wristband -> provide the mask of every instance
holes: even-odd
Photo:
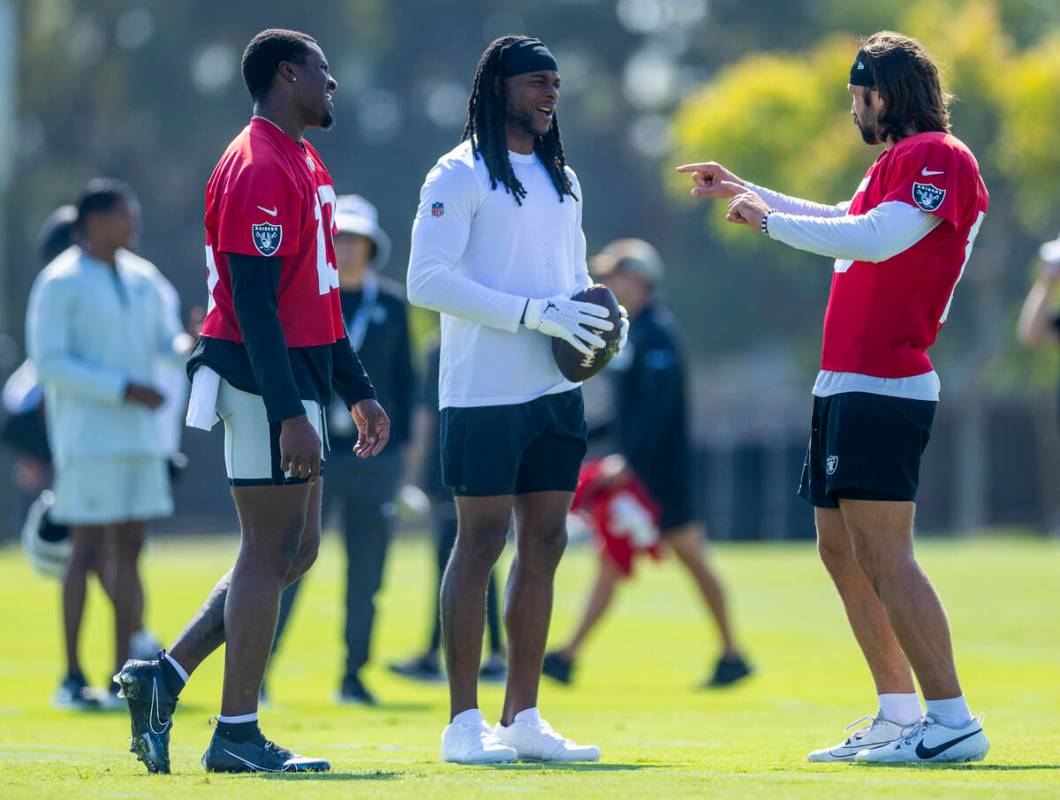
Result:
[[[774,212],[770,208],[765,214],[762,218],[760,226],[760,232],[768,238],[769,235],[767,222],[770,214]]]

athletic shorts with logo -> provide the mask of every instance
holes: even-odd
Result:
[[[838,508],[838,499],[914,501],[918,486],[921,457],[930,437],[937,402],[893,397],[861,392],[850,392],[814,398],[811,435],[798,492],[800,496],[817,508]]]
[[[542,396],[525,403],[495,406],[467,407],[448,407],[441,410],[440,436],[443,480],[458,496],[485,496],[523,494],[542,491],[574,491],[587,446],[587,430],[581,388],[560,393]]]
[[[281,424],[269,422],[262,396],[238,390],[222,378],[219,386],[216,409],[225,429],[225,462],[230,485],[237,486],[285,485],[305,483],[308,479],[292,477],[282,469],[279,442]],[[321,473],[323,469],[324,443],[326,436],[320,405],[314,401],[302,400],[307,417],[321,440]]]
[[[103,525],[129,521],[160,518],[172,515],[173,506],[167,460],[162,455],[102,455],[90,458],[80,458],[57,468],[54,491],[55,501],[49,515],[54,522],[72,525]]]

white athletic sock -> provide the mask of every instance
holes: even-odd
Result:
[[[879,707],[876,716],[902,726],[908,726],[920,721],[924,717],[917,693],[884,693],[878,695]]]
[[[185,684],[189,681],[189,675],[183,667],[167,652],[164,656],[166,660],[173,668]]]
[[[258,711],[246,714],[230,716],[220,715],[217,718],[218,722],[228,724],[243,724],[258,721]]]
[[[972,715],[964,696],[962,695],[954,698],[935,700],[926,700],[926,706],[927,714],[945,727],[954,728],[961,728],[971,721]]]

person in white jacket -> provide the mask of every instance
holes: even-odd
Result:
[[[55,258],[38,276],[31,291],[26,324],[28,354],[45,389],[48,434],[55,467],[54,521],[71,525],[74,549],[62,584],[67,673],[55,697],[56,706],[82,708],[98,706],[102,700],[88,687],[77,652],[88,576],[102,562],[109,574],[100,582],[113,603],[115,618],[115,662],[119,668],[127,658],[131,635],[142,628],[144,600],[138,565],[148,519],[170,516],[173,507],[159,426],[154,412],[166,399],[153,385],[157,359],[182,360],[191,342],[165,304],[151,273],[157,270],[129,251],[139,227],[139,204],[129,187],[114,179],[92,180],[79,200],[75,244]]]

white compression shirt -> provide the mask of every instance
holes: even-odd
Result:
[[[795,248],[836,259],[837,266],[853,261],[882,262],[914,245],[935,228],[941,219],[905,203],[894,201],[884,203],[862,215],[847,215],[849,201],[832,206],[792,197],[749,183],[745,186],[760,196],[772,209],[766,224],[769,237]],[[903,378],[891,379],[855,373],[820,370],[812,390],[815,396],[824,397],[847,392],[863,392],[908,399],[935,401],[939,400],[940,382],[936,371]]]
[[[567,168],[577,200],[567,195],[561,201],[549,175],[537,156],[508,152],[513,170],[527,192],[520,206],[500,182],[492,189],[484,161],[474,159],[468,141],[441,157],[424,182],[413,228],[407,284],[409,302],[441,313],[441,351],[439,400],[440,408],[518,404],[578,386],[562,377],[551,354],[551,338],[520,324],[527,298],[568,297],[592,284],[587,269],[580,186],[573,171]]]

